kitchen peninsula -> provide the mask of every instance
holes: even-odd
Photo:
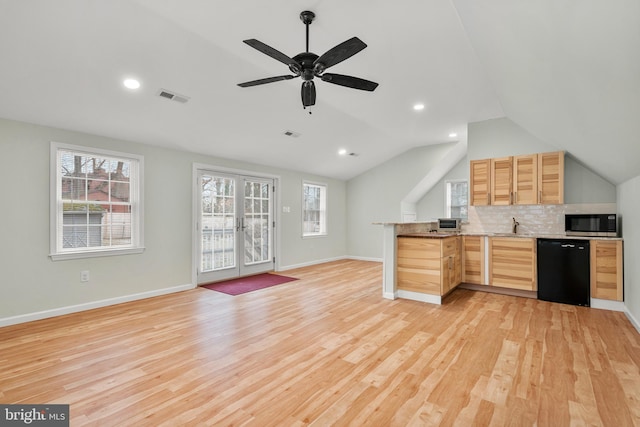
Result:
[[[563,233],[524,233],[463,231],[459,233],[449,233],[435,232],[435,224],[430,222],[392,223],[376,223],[384,227],[383,284],[383,297],[389,299],[403,298],[441,305],[444,298],[459,285],[467,289],[494,292],[533,298],[537,297],[536,242],[538,238],[567,238]],[[591,273],[590,286],[592,307],[619,311],[623,310],[622,279],[622,238],[584,238],[590,241]]]

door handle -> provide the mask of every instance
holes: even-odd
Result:
[[[237,233],[240,229],[240,218],[238,217],[236,217],[236,231]]]
[[[245,221],[245,217],[242,217],[241,220],[241,227],[243,231],[246,229]]]

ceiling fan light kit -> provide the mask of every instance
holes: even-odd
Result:
[[[292,58],[273,48],[255,39],[243,40],[244,43],[288,66],[293,75],[283,75],[255,80],[238,84],[241,87],[248,87],[292,79],[298,77],[302,78],[301,95],[303,108],[315,105],[316,93],[314,77],[318,77],[322,81],[346,87],[367,91],[374,91],[378,85],[378,83],[352,76],[330,73],[325,73],[325,70],[349,58],[368,46],[358,38],[354,37],[339,44],[320,56],[309,51],[309,27],[316,15],[310,11],[303,11],[300,15],[301,20],[306,26],[306,51],[298,54]]]

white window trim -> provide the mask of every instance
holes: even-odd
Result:
[[[55,142],[51,141],[50,149],[50,257],[53,261],[133,254],[138,254],[144,252],[144,191],[144,156],[95,148]],[[98,155],[135,160],[138,166],[138,179],[131,183],[132,187],[132,197],[137,198],[132,204],[132,218],[135,232],[132,238],[132,246],[124,248],[105,248],[62,252],[58,251],[58,222],[62,220],[58,211],[58,205],[59,189],[57,184],[59,171],[58,164],[58,153],[60,149],[91,155]]]
[[[309,181],[305,180],[302,184],[302,199],[301,220],[302,238],[305,239],[322,238],[328,236],[328,209],[329,211],[328,203],[329,205],[328,196],[328,184],[319,182]],[[324,232],[320,233],[310,234],[305,234],[304,225],[304,216],[305,212],[304,199],[304,189],[305,185],[309,185],[320,186],[324,187],[325,191],[325,211]]]
[[[467,183],[467,211],[469,206],[469,181],[465,179],[452,179],[448,180],[445,180],[444,185],[444,218],[450,218],[450,213],[448,212],[449,208],[449,201],[447,191],[447,184],[452,183],[460,183],[462,182]],[[466,219],[462,219],[462,222],[468,222],[468,218]]]

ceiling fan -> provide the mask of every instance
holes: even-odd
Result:
[[[300,18],[306,27],[306,52],[300,53],[291,58],[277,50],[255,39],[244,40],[243,42],[265,54],[285,64],[294,75],[289,74],[261,79],[237,84],[241,87],[247,87],[291,79],[298,77],[302,78],[301,96],[303,108],[315,105],[316,91],[313,79],[317,77],[323,81],[346,87],[368,91],[374,91],[378,85],[378,83],[351,76],[332,73],[325,73],[325,70],[349,58],[368,46],[358,38],[354,37],[332,48],[321,56],[315,54],[309,51],[309,27],[316,15],[310,11],[304,11],[300,14]]]

